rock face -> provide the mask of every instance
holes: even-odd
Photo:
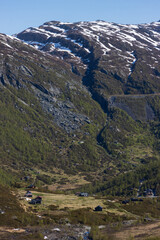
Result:
[[[133,85],[132,81],[139,83],[141,85],[151,77],[153,82],[159,75],[159,64],[160,36],[160,22],[155,22],[150,24],[130,25],[123,25],[101,21],[72,23],[64,23],[52,21],[43,24],[38,28],[30,28],[18,34],[17,37],[38,49],[59,57],[73,65],[73,70],[80,74],[83,67],[87,69],[86,74],[91,74],[92,70],[95,76],[97,70],[99,73],[99,84],[102,88],[105,88],[104,83],[109,89],[109,94],[114,93],[120,93],[122,92],[127,93],[134,92],[135,85]],[[113,79],[118,88],[109,85]],[[141,92],[144,90],[142,85],[135,92]],[[152,87],[157,87],[154,83]],[[103,78],[108,79],[104,82]],[[89,85],[90,83],[85,83]]]
[[[88,22],[68,23],[63,23],[55,21],[51,21],[45,23],[38,28],[30,28],[18,34],[17,37],[22,40],[40,50],[48,53],[62,59],[71,65],[72,72],[81,77],[83,83],[91,93],[93,98],[99,103],[105,112],[107,111],[107,100],[109,95],[138,94],[148,94],[160,92],[160,87],[159,83],[160,75],[159,59],[160,55],[160,22],[154,22],[150,24],[129,25],[125,25],[110,23],[103,21]]]
[[[139,96],[133,95],[129,95],[125,96],[113,96],[109,98],[109,108],[115,108],[113,107],[119,108],[123,110],[130,116],[135,120],[139,120],[145,122],[150,121],[155,119],[155,114],[150,103],[149,104],[149,99],[151,99],[155,96],[153,95],[143,95]]]
[[[10,36],[1,35],[1,60],[2,62],[0,72],[1,70],[1,75],[0,79],[2,86],[7,86],[11,85],[17,89],[27,89],[33,93],[39,101],[44,111],[52,115],[55,123],[60,127],[68,132],[70,132],[79,129],[79,127],[90,121],[89,118],[80,112],[78,112],[76,107],[73,102],[71,102],[67,96],[69,91],[73,91],[75,92],[80,91],[84,95],[89,95],[87,89],[82,85],[81,80],[74,76],[71,71],[70,65],[63,64],[62,60],[55,59],[55,56],[53,57],[42,53],[36,50],[25,44],[18,39],[9,37]],[[38,56],[41,59],[39,63],[37,60]],[[41,77],[40,75],[42,71],[44,75]],[[21,47],[22,48],[26,49],[21,51]],[[29,59],[26,65],[27,58]],[[46,77],[48,82],[45,82]],[[8,61],[5,61],[7,57]],[[56,81],[60,83],[56,84]],[[64,93],[66,96],[63,97]]]

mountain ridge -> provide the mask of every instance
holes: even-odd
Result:
[[[83,74],[84,80],[84,84],[93,84],[88,79],[87,75],[92,75],[91,72],[96,76],[96,69],[102,74],[99,77],[101,80],[99,85],[103,91],[105,84],[103,80],[108,74],[107,78],[115,82],[119,89],[113,89],[109,82],[108,86],[110,93],[134,93],[135,89],[132,83],[132,79],[136,70],[137,62],[142,67],[142,61],[146,62],[146,60],[139,58],[137,50],[141,54],[145,54],[141,50],[146,51],[146,56],[150,56],[149,52],[153,52],[153,57],[151,55],[149,60],[154,62],[151,63],[152,68],[148,65],[150,69],[150,75],[159,75],[159,70],[157,69],[158,63],[155,57],[158,53],[152,51],[159,51],[159,27],[158,22],[150,24],[138,25],[121,25],[98,21],[99,22],[81,22],[74,24],[69,23],[65,24],[58,22],[59,23],[53,21],[42,24],[39,28],[30,29],[29,28],[16,36],[26,41],[30,40],[29,43],[42,50],[58,56],[62,58],[65,57],[64,60],[70,62],[73,71],[79,75]],[[35,38],[40,36],[46,39],[40,39],[41,46],[36,45],[36,42],[32,41]],[[149,44],[149,48],[145,50],[146,44]],[[156,91],[148,89],[148,93]],[[85,75],[82,71],[82,68],[86,70]],[[138,76],[141,79],[147,76]],[[98,88],[94,82],[94,88]],[[134,45],[140,44],[138,48]],[[85,82],[85,76],[87,79],[86,83]],[[137,82],[138,85],[142,83]],[[139,89],[141,93],[143,90]],[[78,56],[79,60],[76,60]],[[141,74],[143,75],[143,69]],[[140,85],[139,88],[143,88]],[[98,94],[103,96],[104,94]],[[118,66],[120,70],[117,69]],[[81,70],[79,67],[80,64]]]

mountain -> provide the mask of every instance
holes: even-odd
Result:
[[[93,93],[98,98],[96,93],[105,98],[107,95],[120,94],[153,93],[158,91],[157,78],[159,75],[159,38],[160,26],[159,22],[149,24],[133,25],[122,25],[100,21],[92,22],[81,22],[73,24],[56,22],[46,22],[38,28],[30,28],[16,35],[18,38],[32,45],[39,50],[44,51],[60,58],[62,58],[73,66],[72,71],[83,76],[83,84],[90,88]],[[86,70],[84,74],[84,69]],[[93,75],[95,79],[93,80]]]
[[[100,21],[90,22],[64,23],[56,21],[49,21],[37,28],[29,28],[13,37],[0,34],[0,64],[1,114],[0,118],[1,124],[0,150],[1,162],[5,176],[8,171],[23,176],[30,168],[34,170],[38,169],[45,170],[45,174],[52,175],[51,183],[57,181],[54,177],[57,169],[62,169],[67,174],[80,175],[85,176],[85,180],[92,182],[98,181],[101,185],[100,191],[105,190],[106,182],[122,177],[126,174],[133,174],[131,183],[126,183],[127,194],[135,181],[134,176],[136,176],[136,184],[138,185],[141,178],[145,179],[147,186],[154,185],[155,190],[158,183],[150,172],[151,179],[147,179],[147,167],[159,166],[160,156],[159,148],[160,140],[159,126],[160,116],[160,82],[160,67],[159,63],[160,55],[160,22],[154,22],[150,24],[124,25]],[[145,169],[146,176],[139,174]],[[39,180],[44,181],[44,172]],[[124,193],[124,187],[121,186],[122,190],[119,194]],[[116,189],[113,194],[117,194]]]

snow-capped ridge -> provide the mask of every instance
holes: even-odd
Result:
[[[54,55],[61,59],[64,59],[71,64],[77,62],[81,63],[84,67],[84,63],[88,65],[93,57],[101,60],[107,63],[107,67],[111,72],[117,71],[117,60],[122,69],[119,74],[128,77],[133,71],[133,67],[137,62],[137,58],[135,61],[135,55],[131,54],[136,50],[138,52],[145,51],[147,56],[155,56],[155,52],[160,51],[160,22],[147,23],[141,24],[119,24],[100,20],[88,22],[86,21],[82,21],[74,23],[69,23],[57,21],[52,21],[46,22],[39,27],[35,28],[29,28],[18,34],[17,37],[36,48],[37,50],[49,53],[49,54]],[[153,64],[157,65],[157,57]]]

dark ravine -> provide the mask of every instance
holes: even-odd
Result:
[[[90,92],[93,99],[93,100],[97,101],[100,105],[104,112],[105,113],[107,113],[108,103],[107,99],[105,99],[99,92],[98,93],[94,87],[94,85],[97,80],[96,80],[94,75],[94,71],[98,70],[99,59],[94,59],[94,54],[91,54],[89,59],[90,59],[89,63],[87,65],[87,69],[83,78],[82,79],[82,83],[87,87]],[[100,88],[102,87],[100,86],[99,86]]]

